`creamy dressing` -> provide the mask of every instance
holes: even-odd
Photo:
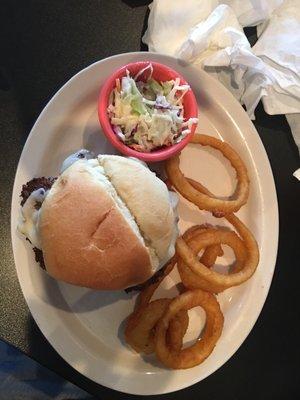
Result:
[[[87,160],[92,159],[95,157],[93,153],[91,151],[84,149],[82,149],[72,154],[65,159],[62,164],[60,171],[61,174],[63,172],[68,168],[75,162],[79,160]]]
[[[43,187],[32,192],[21,209],[21,213],[17,229],[28,238],[33,246],[41,249],[41,246],[38,231],[38,224],[39,212],[36,208],[37,203],[42,203],[46,197],[48,190],[47,192]]]

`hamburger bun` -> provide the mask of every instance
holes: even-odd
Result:
[[[76,161],[61,174],[47,194],[39,213],[38,228],[46,269],[52,277],[75,285],[104,290],[120,290],[144,282],[158,270],[162,261],[173,255],[176,230],[173,210],[170,203],[168,190],[165,184],[143,164],[135,160],[116,156],[101,156],[97,159]]]

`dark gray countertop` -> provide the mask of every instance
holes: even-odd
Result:
[[[0,338],[17,347],[33,358],[100,398],[120,399],[126,396],[102,387],[83,377],[66,364],[48,343],[38,329],[30,314],[21,292],[15,270],[10,240],[10,202],[15,171],[22,148],[33,124],[48,101],[62,85],[74,74],[91,63],[111,55],[141,49],[141,34],[144,29],[148,1],[111,0],[107,1],[86,0],[18,1],[1,1],[0,11],[1,56],[0,61],[0,133],[1,137],[0,178],[1,239],[0,300]],[[299,329],[297,325],[299,318],[299,283],[300,278],[299,257],[299,218],[300,184],[291,174],[300,166],[298,153],[284,116],[267,116],[260,105],[257,111],[255,125],[268,153],[276,184],[280,211],[280,238],[277,264],[271,290],[261,315],[252,332],[237,353],[220,369],[204,381],[185,390],[164,397],[177,400],[184,395],[192,398],[213,399],[280,399],[286,394],[297,394],[300,388],[297,370],[299,370]],[[253,30],[248,30],[249,34],[253,36]]]

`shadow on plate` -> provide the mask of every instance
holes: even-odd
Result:
[[[136,294],[132,293],[127,294],[124,290],[118,291],[105,291],[88,289],[57,281],[55,279],[48,276],[43,272],[45,276],[41,281],[42,289],[41,289],[44,293],[43,298],[46,302],[54,306],[63,310],[78,313],[84,313],[88,311],[91,311],[106,307],[116,302],[129,300]]]

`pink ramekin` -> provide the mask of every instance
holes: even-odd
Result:
[[[100,91],[98,102],[98,113],[99,119],[103,132],[112,145],[120,152],[125,155],[137,158],[147,162],[155,162],[167,159],[179,153],[190,141],[196,129],[196,124],[193,124],[190,133],[178,143],[171,146],[148,152],[140,152],[133,149],[124,144],[116,135],[112,128],[109,118],[107,110],[109,103],[109,98],[112,91],[115,87],[117,78],[121,78],[126,75],[126,70],[128,70],[133,77],[142,69],[146,67],[151,62],[149,61],[142,61],[128,64],[115,71],[106,81]],[[180,79],[180,84],[188,84],[182,76],[172,69],[162,64],[151,61],[153,68],[153,79],[162,82],[178,78]],[[193,118],[197,118],[198,114],[198,108],[195,96],[191,89],[183,96],[184,115],[185,119]],[[143,75],[139,78],[143,79]]]

